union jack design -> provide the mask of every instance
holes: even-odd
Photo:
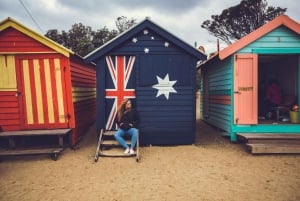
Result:
[[[113,88],[111,89],[106,87],[105,92],[105,96],[106,100],[109,99],[113,99],[113,102],[111,107],[106,107],[106,109],[110,110],[108,114],[106,125],[106,130],[111,130],[113,127],[115,120],[117,112],[117,108],[122,102],[124,98],[135,98],[135,89],[133,88],[129,89],[128,86],[128,82],[133,69],[135,58],[135,56],[115,56],[115,62],[113,62],[113,60],[112,56],[106,56],[106,62],[108,69],[108,71],[113,83]]]

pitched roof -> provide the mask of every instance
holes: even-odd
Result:
[[[259,28],[247,35],[242,38],[231,45],[224,49],[219,52],[219,58],[222,60],[226,58],[235,52],[236,52],[259,38],[272,31],[280,26],[285,26],[298,34],[300,34],[300,24],[290,18],[286,15],[280,15],[271,21],[265,24]]]
[[[95,61],[121,44],[125,41],[129,40],[130,39],[140,32],[147,28],[150,29],[155,32],[159,35],[163,37],[168,39],[171,42],[180,47],[184,50],[198,59],[204,60],[206,59],[206,55],[202,53],[197,49],[184,42],[180,39],[177,37],[173,35],[153,22],[148,18],[147,18],[141,22],[133,27],[127,30],[110,41],[106,43],[100,47],[96,49],[84,57],[84,59],[88,62]]]
[[[12,18],[8,17],[8,18],[0,22],[0,32],[10,27],[11,27],[34,39],[39,42],[56,51],[68,57],[71,55],[69,54],[74,54],[72,51],[59,44],[48,38],[34,31],[18,22]]]

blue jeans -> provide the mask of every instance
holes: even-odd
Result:
[[[120,128],[119,128],[114,135],[115,139],[121,144],[121,146],[125,148],[125,149],[128,148],[128,144],[127,146],[126,142],[123,137],[124,137],[125,134],[128,134],[131,138],[131,143],[130,147],[132,150],[135,146],[137,141],[138,135],[138,129],[134,128],[131,128],[128,130],[127,131]]]

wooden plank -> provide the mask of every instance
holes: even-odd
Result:
[[[0,152],[0,156],[6,156],[23,155],[30,155],[47,154],[57,154],[63,151],[63,148],[42,148],[40,149],[28,149],[10,150],[1,150]]]
[[[126,154],[122,153],[125,151],[122,149],[118,149],[115,148],[111,149],[101,150],[99,154],[102,156],[113,157],[129,157],[136,156],[136,152],[135,154]]]
[[[120,146],[120,144],[115,140],[103,140],[101,143],[101,145],[108,146]],[[131,141],[130,140],[126,140],[126,142],[129,146],[131,143]]]
[[[64,135],[68,134],[71,130],[72,129],[52,129],[50,130],[31,130],[13,131],[6,131],[0,132],[0,137],[15,136],[26,136],[43,135]]]
[[[113,136],[114,135],[116,131],[106,131],[105,130],[104,135],[109,136]]]
[[[299,144],[300,146],[300,140],[296,139],[249,139],[247,143],[252,144]]]
[[[299,145],[285,144],[246,144],[247,146],[250,150],[252,154],[267,153],[300,153],[300,147]]]
[[[237,137],[241,139],[247,139],[245,140],[254,139],[280,139],[298,139],[296,140],[300,139],[300,133],[290,133],[284,134],[264,133],[237,133]]]

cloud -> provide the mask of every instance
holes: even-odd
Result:
[[[149,17],[157,24],[189,44],[193,46],[197,43],[197,47],[201,45],[205,47],[207,54],[216,50],[217,39],[213,36],[209,34],[207,30],[201,28],[201,24],[206,20],[211,19],[211,15],[215,14],[219,14],[225,9],[233,6],[239,4],[241,0],[229,0],[225,1],[209,0],[150,0],[143,1],[139,0],[44,0],[0,0],[0,19],[4,19],[8,17],[12,17],[26,26],[43,34],[50,29],[69,30],[73,24],[80,22],[87,26],[91,26],[95,30],[103,28],[105,26],[110,29],[116,29],[115,20],[120,16],[124,16],[137,19],[137,22],[143,21],[145,17]],[[300,14],[298,10],[298,2],[289,0],[285,1],[274,1],[268,0],[269,6],[277,6],[288,9],[286,14],[295,20],[300,22]],[[20,2],[23,2],[28,9],[35,20],[42,29],[42,32],[32,20]],[[221,48],[226,46],[221,43]]]

